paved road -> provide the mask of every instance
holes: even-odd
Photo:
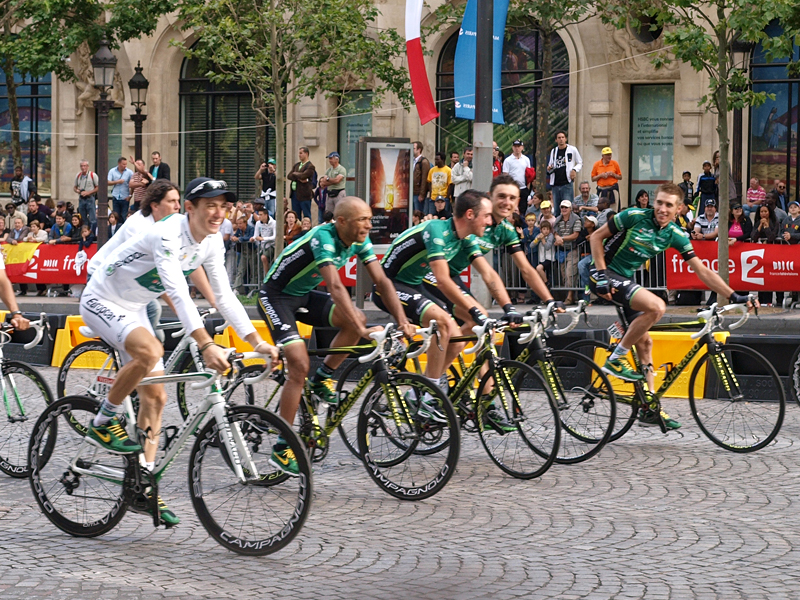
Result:
[[[672,401],[665,408],[685,423],[684,428],[667,436],[639,427],[583,465],[554,467],[540,479],[523,483],[502,474],[485,455],[476,438],[467,434],[458,470],[448,487],[432,500],[405,504],[382,493],[337,439],[325,464],[315,470],[315,501],[310,518],[297,540],[278,554],[263,558],[245,558],[225,551],[206,535],[193,513],[186,487],[185,462],[178,462],[164,480],[162,494],[183,520],[173,531],[155,530],[146,518],[130,513],[111,534],[92,540],[74,539],[60,532],[38,513],[27,482],[0,477],[0,598],[153,599],[171,598],[424,599],[450,600],[523,598],[594,599],[798,599],[796,571],[800,558],[799,458],[800,408],[791,405],[778,442],[755,455],[736,455],[715,447],[699,433],[684,402]]]

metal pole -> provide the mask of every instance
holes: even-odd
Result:
[[[101,99],[93,102],[98,116],[97,135],[98,163],[97,168],[99,182],[97,214],[97,238],[98,250],[107,241],[108,203],[108,154],[109,150],[108,141],[108,118],[109,112],[115,103],[107,99],[108,93],[101,93]]]
[[[136,114],[131,115],[131,119],[134,123],[135,129],[135,153],[134,155],[137,160],[142,158],[142,135],[143,123],[148,116],[141,114],[141,108],[136,108]]]

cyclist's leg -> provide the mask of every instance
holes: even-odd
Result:
[[[663,316],[666,310],[666,306],[663,300],[645,288],[640,288],[633,290],[628,298],[627,303],[631,310],[640,314],[630,322],[627,330],[621,341],[622,345],[627,348],[636,345],[642,364],[647,365],[652,362],[652,340],[648,333],[651,327],[657,323]],[[650,377],[647,382],[650,383]]]

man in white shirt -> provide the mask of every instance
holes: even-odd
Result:
[[[453,199],[457,198],[460,194],[472,187],[473,175],[471,166],[473,155],[473,151],[471,147],[466,147],[464,151],[462,160],[456,163],[451,170],[451,180],[454,185],[454,194]]]
[[[511,175],[520,187],[520,195],[519,212],[524,213],[527,206],[527,200],[529,193],[526,180],[526,169],[532,167],[529,158],[522,153],[524,149],[522,140],[516,139],[512,145],[512,154],[505,158],[502,171]]]
[[[559,205],[564,200],[573,201],[574,197],[573,183],[583,165],[581,155],[574,146],[567,144],[567,134],[563,131],[559,131],[556,135],[556,147],[551,150],[548,161],[547,171],[550,176],[549,182],[551,187],[554,203]]]

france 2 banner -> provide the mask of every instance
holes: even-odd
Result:
[[[800,245],[768,244],[746,243],[738,242],[729,247],[729,257],[728,268],[730,287],[739,291],[800,291]],[[699,279],[692,269],[682,259],[680,253],[673,249],[668,249],[666,253],[667,288],[671,290],[701,290],[708,289]],[[718,255],[718,243],[709,241],[701,242],[694,241],[693,244],[696,255],[704,264],[715,272],[719,272]]]

